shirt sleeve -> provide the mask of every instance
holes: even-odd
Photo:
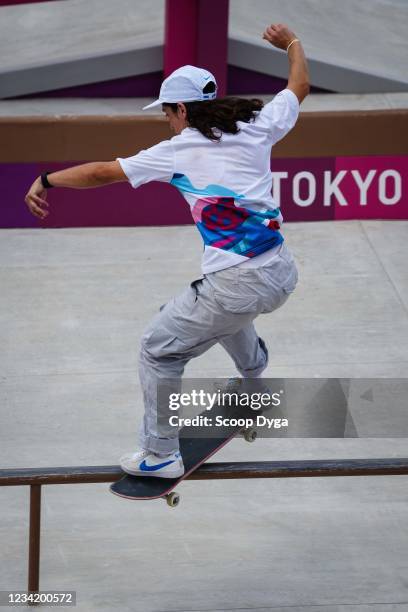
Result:
[[[172,144],[169,140],[165,140],[133,156],[125,158],[116,158],[123,170],[133,188],[136,188],[145,183],[152,181],[157,181],[170,182],[174,173],[174,157]]]
[[[284,89],[275,96],[273,100],[265,105],[260,112],[257,118],[256,123],[261,127],[268,129],[272,138],[272,145],[282,139],[294,126],[298,118],[300,105],[297,96],[289,89]]]

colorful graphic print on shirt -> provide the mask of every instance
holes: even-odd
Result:
[[[181,191],[199,196],[191,208],[193,218],[203,239],[205,245],[229,251],[249,258],[254,257],[278,245],[283,241],[283,237],[279,231],[280,225],[276,218],[280,216],[280,208],[259,212],[243,206],[236,205],[235,201],[244,197],[223,186],[211,184],[202,189],[195,188],[185,174],[175,173],[172,178],[171,183]]]

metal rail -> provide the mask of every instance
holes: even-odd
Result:
[[[186,478],[192,480],[309,477],[408,475],[408,458],[374,458],[372,459],[343,459],[288,461],[217,463],[205,463]],[[46,468],[0,469],[0,486],[30,486],[30,512],[28,578],[28,591],[39,592],[40,560],[41,489],[42,485],[113,482],[124,476],[119,466],[112,465],[108,466],[81,466]]]

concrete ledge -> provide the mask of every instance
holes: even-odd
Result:
[[[114,159],[118,156],[130,156],[171,136],[165,117],[150,115],[144,117],[120,115],[120,116],[39,116],[0,117],[0,140],[3,144],[0,153],[0,163],[62,161],[97,161]],[[273,148],[273,157],[286,158],[364,155],[408,155],[408,110],[391,109],[375,111],[302,113],[295,128]]]
[[[2,72],[0,70],[0,98],[5,98],[67,88],[80,85],[94,83],[155,72],[162,69],[163,48],[161,44],[140,49],[130,49],[112,53],[103,53],[92,56],[60,61],[34,66],[18,68]]]
[[[319,87],[341,93],[395,92],[401,92],[408,91],[408,85],[406,81],[394,79],[360,70],[308,57],[308,61],[313,86]],[[230,38],[229,45],[228,60],[229,64],[252,70],[256,67],[258,72],[286,79],[288,74],[288,61],[286,53],[273,47],[267,47],[252,43],[242,38]]]

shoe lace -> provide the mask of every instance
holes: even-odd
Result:
[[[149,451],[145,449],[140,449],[142,450],[136,451],[133,455],[133,460],[140,460],[146,457],[146,456],[150,454],[150,451]]]

